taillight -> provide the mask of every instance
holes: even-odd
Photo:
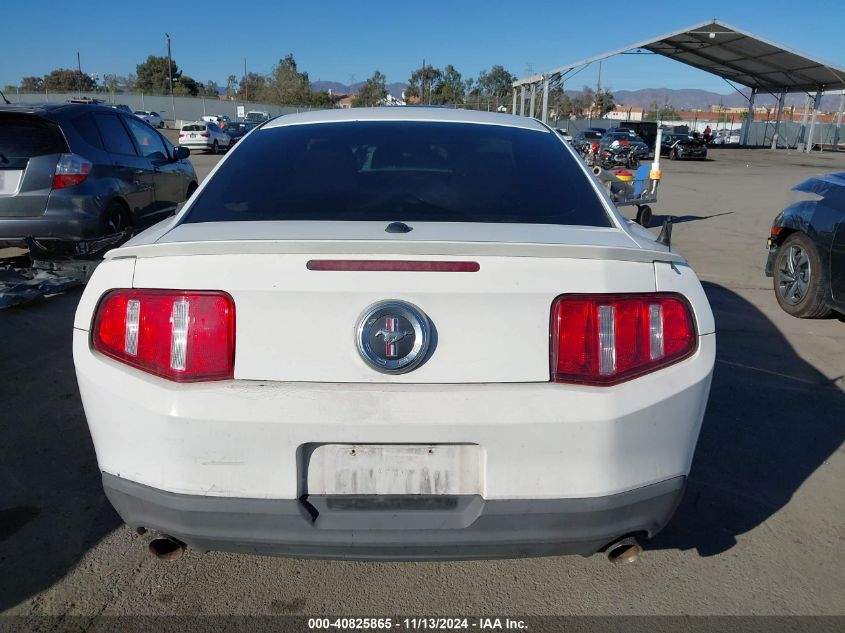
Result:
[[[210,133],[208,132],[203,132],[202,134],[201,132],[201,137],[205,138],[209,138],[210,137]]]
[[[233,300],[227,293],[216,291],[190,291],[126,289],[111,291],[102,298],[98,306],[92,329],[92,342],[95,350],[118,361],[152,374],[178,382],[194,382],[232,379],[234,372],[235,328],[235,308]]]
[[[617,384],[677,362],[693,354],[697,346],[697,336],[691,310],[687,301],[678,295],[663,293],[639,294],[590,295],[563,295],[557,298],[552,306],[551,323],[551,378],[553,382],[581,383],[596,385],[608,385]]]
[[[52,189],[61,189],[75,186],[81,183],[86,179],[92,168],[92,163],[84,158],[75,154],[61,154],[57,163],[52,183]]]

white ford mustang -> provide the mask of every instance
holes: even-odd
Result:
[[[423,107],[305,113],[278,118],[249,134],[216,168],[179,214],[109,253],[90,281],[75,315],[73,348],[78,380],[107,496],[128,525],[158,532],[157,552],[189,547],[327,558],[418,559],[480,558],[594,552],[653,535],[668,522],[683,493],[707,400],[715,354],[714,320],[700,282],[683,259],[619,214],[572,148],[552,130],[534,119]]]

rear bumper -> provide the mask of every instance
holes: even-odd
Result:
[[[152,529],[174,537],[201,551],[216,550],[310,558],[403,560],[428,560],[498,558],[565,554],[591,555],[619,537],[634,533],[656,534],[670,519],[682,497],[686,478],[681,476],[618,494],[591,498],[486,500],[479,496],[421,497],[308,497],[304,499],[257,499],[202,496],[172,493],[103,473],[103,484],[107,496],[127,525]]]

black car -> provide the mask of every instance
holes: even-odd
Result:
[[[790,205],[775,218],[768,241],[769,254],[765,269],[766,275],[772,277],[775,295],[782,309],[793,316],[801,318],[823,318],[835,311],[845,314],[845,171],[811,178],[792,188],[809,198]]]
[[[234,121],[227,124],[223,131],[228,134],[231,140],[231,144],[232,146],[256,126],[256,125],[248,122]]]
[[[655,151],[658,126],[656,122],[645,121],[633,122],[628,121],[618,125],[618,130],[627,129],[632,131],[637,135],[645,142],[651,152]]]
[[[697,159],[702,160],[707,158],[707,147],[703,140],[695,138],[687,134],[667,134],[662,137],[661,144],[661,156],[668,156],[671,160],[686,159]]]
[[[197,186],[197,178],[186,148],[176,148],[156,130],[136,117],[111,107],[81,104],[0,105],[0,245],[36,245],[45,252],[74,250],[85,251],[84,243],[104,236],[130,232],[153,224],[173,213],[179,203],[187,199]]]

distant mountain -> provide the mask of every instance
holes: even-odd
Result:
[[[317,91],[326,91],[330,90],[335,93],[355,94],[366,82],[359,82],[349,85],[333,81],[324,81],[320,80],[311,83],[312,90]],[[386,84],[387,92],[396,98],[400,98],[403,91],[407,88],[407,84],[399,82]]]

